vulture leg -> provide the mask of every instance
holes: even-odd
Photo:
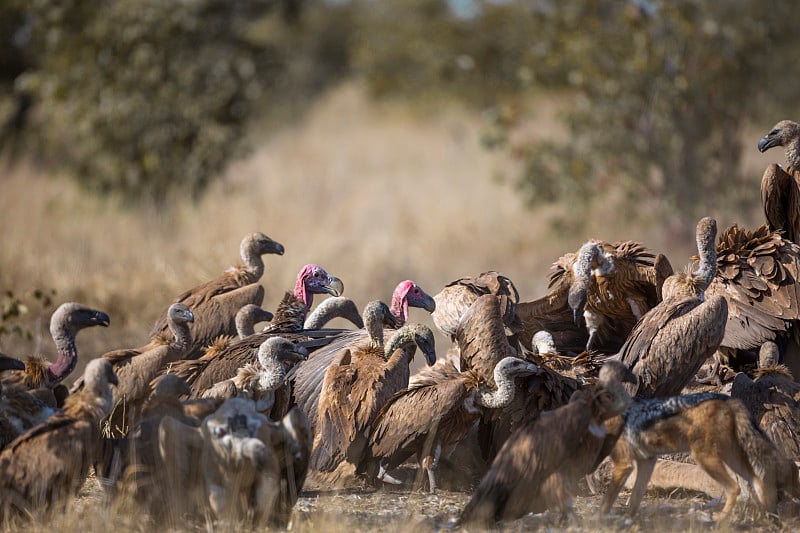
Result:
[[[424,457],[422,461],[422,467],[427,472],[429,483],[429,489],[431,494],[435,494],[437,486],[435,476],[435,472],[438,468],[440,458],[442,449],[441,444],[437,444],[432,454],[429,454]]]
[[[652,457],[652,459],[636,460],[637,470],[637,474],[635,483],[628,501],[629,514],[634,515],[638,509],[644,496],[657,459]]]
[[[403,484],[401,481],[391,476],[386,470],[382,463],[379,466],[379,472],[377,478],[382,481],[386,483],[397,485]]]

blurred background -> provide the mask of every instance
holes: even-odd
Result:
[[[452,279],[496,268],[514,280],[526,301],[545,293],[549,264],[589,239],[638,240],[669,257],[676,270],[688,264],[694,251],[693,228],[699,216],[714,215],[722,229],[735,222],[752,228],[762,223],[759,180],[768,162],[784,162],[779,149],[759,155],[755,143],[778,119],[799,117],[800,3],[788,2],[677,0],[237,0],[0,0],[0,299],[0,351],[19,356],[55,353],[47,328],[51,311],[63,301],[78,301],[110,313],[112,326],[83,331],[78,338],[82,361],[114,348],[142,345],[156,316],[178,293],[212,277],[237,261],[239,241],[248,232],[260,230],[287,247],[284,257],[266,256],[266,307],[272,310],[303,264],[316,262],[345,281],[346,291],[361,306],[373,298],[388,300],[396,283],[410,277],[433,295]],[[412,319],[433,324],[423,311],[412,310]]]

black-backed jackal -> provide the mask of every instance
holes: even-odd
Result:
[[[637,476],[629,502],[629,513],[635,513],[641,502],[658,456],[666,453],[689,452],[696,463],[724,488],[725,502],[720,518],[727,519],[735,505],[740,489],[736,479],[726,470],[726,466],[747,481],[755,492],[758,502],[766,512],[775,514],[777,507],[778,490],[783,489],[793,494],[798,493],[798,473],[796,465],[781,454],[755,423],[742,403],[726,395],[713,393],[701,393],[681,396],[635,400],[622,416],[624,423],[622,433],[611,454],[614,465],[612,480],[605,495],[600,511],[607,514],[636,463]]]

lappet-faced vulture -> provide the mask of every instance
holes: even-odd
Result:
[[[110,362],[101,359],[96,359],[89,362],[86,369],[84,390],[69,396],[65,401],[63,411],[53,416],[46,422],[30,430],[15,440],[0,453],[0,498],[3,513],[22,512],[33,512],[66,504],[68,499],[76,495],[86,478],[98,455],[101,444],[100,422],[110,411],[112,399],[109,383],[117,383]]]
[[[428,327],[420,324],[408,324],[393,332],[384,347],[382,317],[390,314],[384,303],[376,301],[367,305],[385,309],[383,313],[365,311],[364,318],[372,340],[370,345],[346,350],[337,357],[327,370],[319,400],[318,415],[310,466],[312,470],[331,472],[344,460],[356,466],[361,464],[367,452],[367,444],[372,425],[380,410],[394,394],[408,386],[409,378],[409,365],[412,361],[414,350],[404,349],[411,346],[419,346],[430,366],[436,361],[433,332]]]
[[[590,472],[597,464],[604,449],[606,434],[604,421],[623,412],[632,400],[622,385],[622,381],[636,380],[629,370],[617,362],[611,360],[601,369],[597,383],[591,388],[576,392],[567,405],[542,413],[538,418],[523,425],[507,440],[460,516],[461,525],[487,526],[502,520],[513,520],[532,512],[537,513],[554,507],[564,514],[571,514],[576,479]]]
[[[506,357],[496,365],[493,373],[496,386],[494,390],[485,386],[474,372],[460,372],[451,364],[439,367],[436,372],[426,372],[425,379],[417,379],[407,388],[400,391],[383,407],[374,423],[369,443],[371,457],[380,462],[379,479],[384,472],[396,468],[415,453],[421,468],[427,472],[430,491],[435,493],[437,486],[435,473],[441,457],[447,458],[457,444],[464,440],[480,418],[483,409],[499,409],[505,407],[513,400],[517,388],[514,383],[515,377],[529,375],[539,372],[539,367],[532,363],[515,357]]]
[[[318,403],[326,372],[332,361],[346,350],[369,346],[372,341],[369,333],[366,329],[346,332],[327,345],[315,350],[308,360],[299,364],[292,380],[293,401],[307,414],[312,432],[316,431]],[[405,324],[409,317],[409,308],[416,307],[431,312],[435,309],[435,301],[421,287],[411,280],[405,280],[397,285],[393,293],[390,307],[392,322],[381,334],[387,337],[392,334],[391,329],[395,329]],[[413,352],[416,348],[410,345],[407,349]]]
[[[661,301],[661,286],[666,278],[673,273],[672,266],[663,254],[654,255],[647,247],[634,241],[610,242],[592,240],[586,243],[576,252],[561,257],[553,265],[548,285],[548,294],[534,301],[518,303],[517,314],[524,327],[521,341],[530,348],[532,335],[543,329],[552,333],[559,351],[578,353],[588,351],[617,352],[640,317]]]
[[[716,269],[716,259],[714,243],[716,235],[716,221],[708,217],[699,220],[696,230],[697,244],[700,259],[697,270],[672,275],[662,285],[663,301],[649,311],[639,320],[619,353],[620,360],[638,377],[640,383],[631,390],[633,395],[641,397],[670,396],[678,394],[694,376],[705,360],[717,350],[724,336],[728,310],[727,301],[721,296],[705,296],[704,292],[714,277]]]
[[[338,297],[344,289],[342,282],[317,265],[305,265],[298,274],[294,290],[286,293],[278,307],[270,324],[263,330],[247,337],[233,342],[219,350],[207,351],[201,359],[178,362],[169,371],[177,374],[189,383],[195,396],[200,396],[217,383],[234,377],[239,369],[247,364],[256,362],[259,348],[266,339],[275,336],[282,336],[294,340],[301,341],[309,339],[313,334],[302,330],[306,315],[313,301],[313,294],[330,294]]]
[[[240,243],[240,253],[243,264],[234,265],[215,278],[186,291],[175,298],[174,303],[183,303],[194,313],[196,322],[192,329],[193,340],[188,352],[187,358],[195,358],[200,356],[204,347],[221,335],[236,335],[235,315],[246,304],[263,305],[264,289],[258,282],[264,274],[264,263],[261,256],[265,254],[284,254],[284,246],[259,232],[246,234]],[[169,336],[167,317],[168,309],[165,309],[152,328],[150,335],[152,340],[163,334]]]
[[[99,325],[105,327],[111,323],[107,314],[74,302],[67,302],[59,306],[50,318],[50,332],[56,346],[58,357],[54,363],[50,363],[41,356],[28,357],[24,362],[26,368],[22,371],[9,371],[4,373],[2,381],[7,384],[18,384],[32,391],[41,399],[52,407],[60,406],[67,393],[61,383],[76,367],[78,360],[76,337],[77,332],[85,328]]]
[[[786,161],[788,166],[785,170],[775,163],[770,164],[766,169],[763,175],[761,185],[761,199],[766,219],[770,229],[783,231],[786,238],[791,241],[799,244],[800,234],[800,179],[800,124],[790,120],[782,120],[758,141],[758,148],[761,153],[773,147],[780,146],[784,147]]]

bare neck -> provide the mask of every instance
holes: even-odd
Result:
[[[65,326],[57,326],[51,329],[51,334],[56,345],[58,357],[56,361],[47,368],[47,380],[49,386],[53,386],[67,377],[75,368],[77,364],[78,358],[77,348],[75,340],[75,332]]]

